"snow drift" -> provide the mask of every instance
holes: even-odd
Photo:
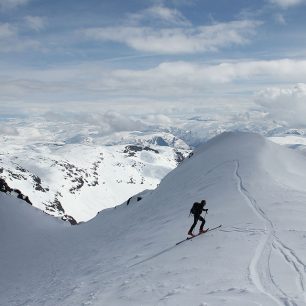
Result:
[[[193,155],[165,177],[157,189],[148,194],[140,201],[106,210],[89,222],[74,227],[64,224],[7,195],[1,194],[0,217],[0,242],[1,246],[0,261],[0,305],[219,305],[306,305],[306,249],[305,245],[306,233],[306,157],[301,153],[275,144],[256,134],[238,132],[221,134],[198,149]],[[222,228],[176,246],[174,244],[184,238],[192,222],[188,215],[192,203],[203,198],[207,200],[209,211],[206,225],[210,227],[223,224]]]

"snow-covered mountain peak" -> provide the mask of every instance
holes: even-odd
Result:
[[[95,140],[106,145],[131,144],[145,146],[155,145],[158,146],[166,146],[171,147],[175,149],[181,149],[188,150],[189,146],[182,140],[170,133],[164,132],[145,132],[135,131],[133,132],[120,132],[114,133],[110,136],[101,137],[99,141],[99,137]]]
[[[43,217],[28,206],[27,211],[17,214],[12,210],[9,216],[7,207],[18,209],[19,204],[1,193],[0,224],[5,224],[5,231],[0,231],[0,241],[4,252],[0,252],[0,264],[2,268],[0,279],[0,304],[9,305],[29,304],[34,305],[87,305],[213,305],[265,305],[305,305],[306,271],[305,243],[306,187],[306,157],[301,153],[273,143],[255,134],[234,132],[221,135],[202,146],[191,157],[186,159],[165,177],[154,191],[144,194],[141,201],[131,201],[115,208],[105,210],[89,222],[73,227],[47,222],[48,226],[38,231],[30,231],[29,222],[18,222],[23,216],[32,222]],[[206,227],[213,227],[222,224],[221,229],[209,232],[190,241],[185,241],[177,247],[176,243],[185,238],[193,219],[188,217],[192,202],[207,199]]]
[[[262,135],[256,133],[235,131],[236,132],[224,132],[211,139],[204,144],[198,147],[193,153],[198,154],[205,152],[203,151],[210,150],[219,151],[220,155],[224,153],[224,149],[226,149],[227,153],[234,154],[237,158],[237,154],[241,154],[246,150],[249,157],[252,153],[257,155],[257,151],[262,149],[262,148],[267,142],[271,143]]]

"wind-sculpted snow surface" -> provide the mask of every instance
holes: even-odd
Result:
[[[1,194],[0,217],[0,242],[1,246],[0,261],[0,305],[221,305],[262,305],[269,306],[278,305],[299,306],[306,305],[306,173],[306,157],[302,153],[275,144],[256,134],[242,133],[226,133],[218,136],[196,150],[191,158],[187,159],[164,178],[156,190],[149,193],[140,201],[131,200],[130,204],[106,210],[89,222],[73,227],[55,220],[17,199]],[[207,226],[212,227],[222,224],[221,229],[212,231],[177,246],[174,244],[184,238],[192,221],[188,216],[192,203],[203,198],[207,200],[209,211],[207,217]]]

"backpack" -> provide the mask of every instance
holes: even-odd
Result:
[[[191,208],[190,210],[190,214],[195,214],[198,209],[197,210],[197,206],[200,204],[197,202],[195,202]]]

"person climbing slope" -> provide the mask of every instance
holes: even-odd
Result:
[[[188,235],[192,236],[196,236],[193,233],[193,231],[196,225],[199,220],[202,222],[200,226],[199,233],[200,234],[204,233],[205,231],[203,228],[205,224],[205,220],[201,215],[203,211],[208,212],[208,209],[204,209],[205,204],[206,206],[206,201],[204,200],[203,199],[200,203],[196,202],[193,205],[190,211],[191,215],[192,213],[194,217],[194,221],[191,227],[188,232]]]

